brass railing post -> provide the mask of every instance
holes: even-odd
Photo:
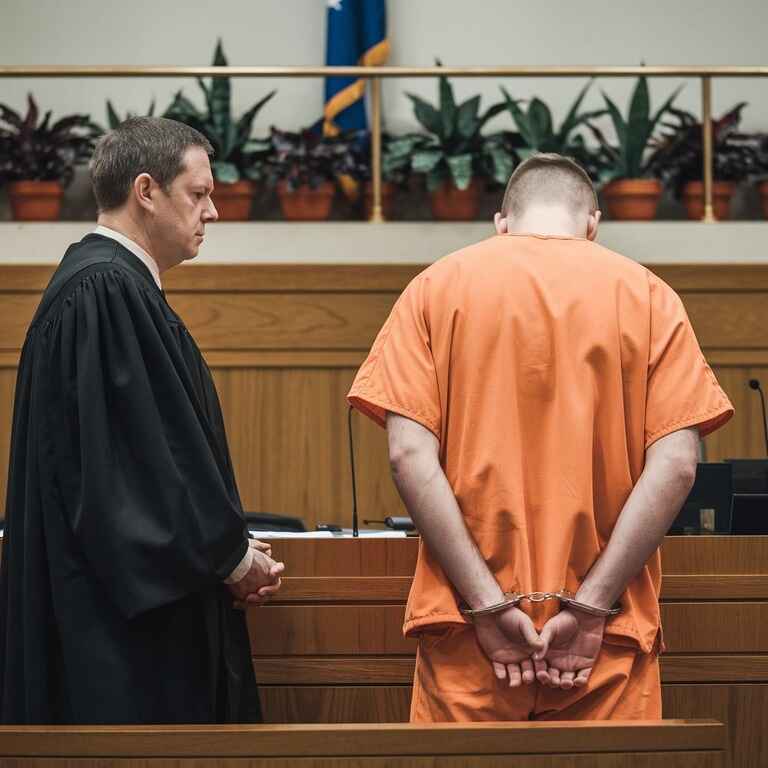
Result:
[[[381,84],[381,79],[375,76],[370,80],[371,86],[371,165],[372,187],[372,205],[370,222],[380,222],[384,221],[382,205],[382,167],[381,163],[382,135]]]
[[[713,146],[712,123],[711,94],[711,76],[702,76],[702,129],[703,151],[703,185],[704,205],[703,222],[715,222],[713,206]]]

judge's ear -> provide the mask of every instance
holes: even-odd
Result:
[[[154,210],[153,196],[158,187],[151,175],[147,173],[141,173],[134,179],[133,186],[134,197],[139,206],[148,210]]]
[[[508,233],[508,228],[507,217],[502,217],[502,214],[500,212],[496,212],[494,216],[494,226],[497,234],[501,235]]]
[[[594,212],[590,213],[588,217],[586,237],[588,241],[594,241],[597,236],[598,228],[601,217],[601,210],[595,210]]]

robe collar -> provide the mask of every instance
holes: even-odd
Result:
[[[132,253],[146,266],[159,289],[162,290],[159,268],[154,259],[140,246],[132,240],[119,232],[102,225],[98,225],[91,233],[115,240]]]

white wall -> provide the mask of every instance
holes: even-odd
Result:
[[[727,4],[688,0],[580,0],[540,0],[536,3],[493,0],[462,2],[455,0],[388,0],[393,65],[431,65],[434,55],[453,65],[575,64],[582,65],[658,64],[767,65],[768,2],[764,0],[732,0]],[[325,0],[229,0],[205,4],[179,0],[130,0],[120,3],[91,0],[0,0],[0,64],[117,64],[208,65],[218,35],[223,38],[230,63],[242,65],[307,65],[324,63]],[[85,111],[104,122],[104,101],[109,96],[120,110],[144,111],[154,96],[163,108],[178,87],[197,100],[199,91],[194,81],[143,79],[119,80],[0,80],[0,101],[21,109],[27,90],[33,90],[41,106],[57,113]],[[270,123],[289,128],[307,124],[319,116],[322,105],[321,80],[274,81],[239,80],[234,83],[235,108],[241,111],[271,87],[280,90],[257,122],[257,133],[265,132]],[[749,101],[743,128],[768,130],[768,79],[715,81],[714,106],[716,113],[743,99]],[[385,118],[390,129],[412,127],[410,103],[402,94],[407,90],[435,97],[435,82],[424,80],[385,81]],[[520,79],[506,84],[519,97],[539,93],[561,117],[582,82],[565,79],[539,81]],[[499,98],[498,81],[470,79],[455,83],[461,97],[481,91],[486,106]],[[612,80],[598,83],[587,106],[601,106],[600,87],[625,103],[631,82]],[[691,80],[677,103],[697,112],[699,104],[699,85]],[[651,84],[652,101],[658,105],[677,82],[656,78]],[[500,127],[510,120],[502,115],[496,124]]]

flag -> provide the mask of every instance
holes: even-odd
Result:
[[[326,66],[377,65],[385,63],[389,53],[389,42],[386,36],[386,17],[385,0],[328,0],[327,23]],[[367,122],[364,99],[366,81],[350,77],[335,77],[326,77],[323,134],[331,137],[342,131],[367,129]]]

